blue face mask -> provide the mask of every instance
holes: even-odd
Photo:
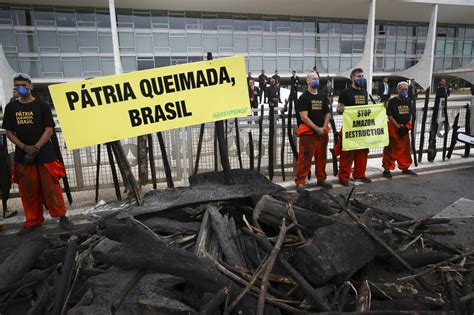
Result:
[[[361,77],[354,80],[354,81],[357,86],[362,87],[365,85],[366,81],[364,77]]]
[[[316,80],[311,81],[311,85],[310,83],[311,88],[316,89],[318,89],[320,86],[320,81],[316,79]]]
[[[404,90],[400,92],[399,95],[399,96],[404,97],[408,97],[408,92]]]
[[[16,88],[16,90],[20,96],[22,98],[26,98],[30,93],[30,89],[23,86],[20,86]]]

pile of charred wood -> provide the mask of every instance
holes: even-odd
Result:
[[[223,185],[220,174],[201,174],[192,180],[190,187],[155,191],[145,194],[143,206],[133,206],[121,212],[109,213],[96,221],[81,225],[66,234],[38,231],[20,240],[0,265],[0,314],[292,314],[352,312],[382,314],[474,314],[472,280],[474,273],[473,250],[442,243],[429,234],[448,220],[428,217],[415,219],[372,207],[350,197],[344,198],[322,191],[307,191],[301,194],[289,193],[252,171],[232,170],[231,185]]]

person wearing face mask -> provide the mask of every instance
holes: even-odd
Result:
[[[297,163],[297,176],[295,180],[298,192],[302,192],[305,181],[310,171],[313,157],[315,158],[316,170],[317,185],[327,189],[332,188],[331,184],[325,182],[327,177],[325,169],[327,157],[328,133],[329,130],[328,125],[330,119],[330,115],[327,97],[319,92],[320,81],[318,76],[314,71],[307,75],[306,81],[308,85],[308,89],[299,98],[296,105],[298,128],[295,133],[300,138],[299,145],[299,151]]]
[[[353,176],[354,180],[365,183],[370,183],[371,181],[365,174],[369,149],[363,149],[347,151],[342,151],[342,129],[341,131],[338,140],[333,150],[334,155],[336,156],[340,155],[340,165],[338,175],[339,183],[344,186],[348,186],[350,177],[352,170],[352,165],[354,162],[354,167]],[[366,81],[364,75],[363,69],[359,68],[352,69],[351,75],[352,85],[341,93],[338,100],[337,111],[341,115],[344,111],[345,106],[349,106],[368,105],[368,94],[365,88]]]
[[[408,83],[403,81],[398,83],[397,87],[398,95],[389,100],[387,108],[389,139],[389,145],[383,149],[383,153],[382,166],[384,170],[382,175],[386,178],[391,179],[392,176],[390,171],[395,169],[395,162],[397,162],[399,168],[403,174],[410,175],[418,175],[409,169],[412,163],[412,160],[410,152],[410,141],[409,132],[412,128],[412,101],[408,96]]]
[[[63,163],[59,162],[50,139],[53,134],[55,126],[50,108],[48,104],[35,98],[31,94],[32,87],[30,75],[26,74],[15,74],[13,78],[15,91],[19,94],[19,99],[9,103],[6,107],[2,127],[6,132],[7,138],[16,145],[12,177],[12,181],[18,185],[26,219],[23,226],[17,235],[22,235],[31,231],[40,226],[44,220],[43,213],[43,204],[47,207],[51,217],[59,218],[59,222],[62,228],[71,229],[72,225],[66,216],[66,209],[59,180],[66,175]]]

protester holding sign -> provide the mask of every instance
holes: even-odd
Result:
[[[389,100],[387,109],[389,138],[389,145],[384,148],[383,155],[382,165],[384,169],[383,176],[390,179],[392,178],[390,171],[395,169],[395,162],[398,162],[398,167],[405,175],[417,175],[409,169],[412,163],[410,151],[410,141],[409,132],[412,128],[412,101],[408,96],[408,83],[404,82],[399,82],[397,86],[398,95],[395,97]]]
[[[6,130],[6,135],[16,146],[12,181],[18,184],[20,194],[25,213],[26,220],[22,229],[18,234],[24,234],[41,225],[44,220],[43,213],[43,203],[52,217],[59,217],[60,225],[66,229],[70,229],[72,225],[66,216],[66,208],[58,179],[66,175],[64,165],[59,162],[50,139],[53,134],[54,123],[51,110],[48,104],[35,98],[31,94],[32,87],[30,75],[17,73],[14,77],[14,86],[19,95],[20,99],[10,103],[6,106],[2,128]]]
[[[334,150],[336,156],[340,154],[340,164],[338,176],[339,178],[339,183],[344,186],[348,186],[353,163],[354,161],[354,166],[353,179],[366,183],[370,183],[371,181],[365,174],[369,149],[363,149],[344,151],[342,147],[342,129]],[[340,94],[337,109],[337,113],[343,114],[345,106],[368,105],[368,94],[365,88],[366,81],[364,77],[363,69],[359,68],[352,69],[351,75],[352,85]]]
[[[330,118],[330,112],[326,96],[318,92],[320,84],[319,77],[314,71],[307,75],[306,81],[308,86],[307,91],[300,96],[296,105],[298,128],[295,133],[300,138],[299,147],[299,153],[297,163],[297,177],[295,181],[298,193],[302,191],[305,180],[309,173],[313,157],[314,157],[316,165],[316,171],[317,185],[326,188],[332,188],[331,184],[325,182],[327,177],[325,169],[327,156],[328,134],[328,125]]]

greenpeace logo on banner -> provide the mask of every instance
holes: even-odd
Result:
[[[369,148],[384,147],[389,144],[389,138],[387,126],[387,121],[386,110],[383,104],[374,104],[376,105],[352,106],[345,107],[343,118],[343,133],[342,150],[346,151]]]
[[[73,149],[152,133],[161,131],[230,118],[245,116],[251,113],[249,103],[244,57],[238,56],[161,68],[146,70],[76,82],[53,85],[49,87],[55,107],[68,148]]]

